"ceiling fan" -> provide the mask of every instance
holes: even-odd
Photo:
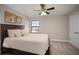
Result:
[[[48,8],[47,9],[45,4],[44,4],[40,4],[41,8],[41,10],[35,10],[38,11],[42,11],[38,14],[41,15],[46,15],[51,13],[47,12],[56,8],[54,7]]]

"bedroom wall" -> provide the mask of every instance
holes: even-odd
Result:
[[[20,13],[19,12],[12,9],[4,5],[0,5],[0,23],[5,24],[4,19],[4,11],[9,11],[16,14],[16,15],[21,16],[23,20],[22,19],[22,24],[15,24],[18,25],[27,25],[29,28],[29,18],[26,16]],[[13,25],[15,25],[14,23]]]
[[[45,16],[47,17],[44,16],[42,17],[35,18],[35,19],[40,21],[39,33],[44,33],[48,34],[50,39],[55,39],[60,40],[58,39],[64,40],[68,40],[68,17],[66,16]],[[32,21],[32,18],[31,19]]]

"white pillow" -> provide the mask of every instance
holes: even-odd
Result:
[[[20,37],[21,35],[21,34],[20,30],[16,29],[14,30],[8,30],[8,33],[9,37]]]
[[[8,30],[8,36],[11,37],[15,37],[16,35],[15,34],[16,30]]]
[[[28,29],[22,30],[17,29],[13,30],[10,30],[9,28],[8,32],[8,36],[11,37],[16,37],[27,36],[29,34],[29,30]]]
[[[15,32],[16,37],[21,37],[22,35],[19,29],[18,28]]]
[[[29,30],[20,30],[22,36],[27,36],[29,34]]]

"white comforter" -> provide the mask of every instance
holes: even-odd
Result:
[[[48,42],[48,35],[46,34],[29,34],[25,37],[12,37],[14,38],[9,37],[5,38],[4,41],[3,46],[9,48],[13,48],[18,49],[24,51],[33,53],[38,54],[45,54],[47,50],[49,45]]]

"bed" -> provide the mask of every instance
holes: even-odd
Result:
[[[32,53],[32,56],[33,54],[37,54],[37,55],[43,55],[49,52],[47,52],[48,51],[48,47],[49,47],[48,36],[47,34],[28,34],[27,36],[23,36],[23,37],[8,37],[7,32],[5,32],[6,34],[4,34],[5,37],[2,38],[2,48],[1,48],[3,52],[4,50],[8,52],[10,52],[16,54],[18,53],[20,55],[20,54],[26,54],[27,51],[28,53]],[[3,27],[2,28],[3,30],[2,31],[7,30],[7,29],[24,29],[24,26],[20,26],[20,25],[3,25]],[[4,48],[6,48],[6,50]],[[12,27],[12,26],[14,26]],[[15,28],[15,27],[17,27]],[[2,33],[3,34],[3,33]],[[3,36],[3,35],[2,35]],[[19,52],[19,53],[18,52]]]
[[[11,48],[18,49],[24,51],[31,52],[37,54],[41,54],[41,55],[45,54],[48,48],[48,35],[46,34],[29,34],[25,37],[19,37],[15,38],[17,37],[10,38],[8,37],[4,39],[4,41],[3,46],[7,48]]]

